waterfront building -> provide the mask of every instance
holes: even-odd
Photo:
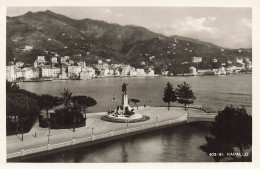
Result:
[[[15,71],[15,80],[21,80],[23,78],[23,74],[21,69],[20,68],[16,68]]]
[[[189,74],[194,76],[197,75],[197,72],[195,67],[190,67],[189,70]]]
[[[130,76],[137,76],[137,71],[135,69],[131,69],[130,72]]]
[[[45,56],[37,56],[37,62],[40,63],[44,63],[45,61]]]
[[[40,73],[40,69],[38,68],[32,68],[32,78],[37,79],[39,78]]]
[[[72,78],[76,76],[77,77],[78,77],[82,69],[81,66],[74,66],[76,65],[73,66],[69,65],[68,68],[68,77]]]
[[[7,81],[15,81],[16,80],[15,71],[15,65],[9,65],[11,66],[6,66],[6,77]]]
[[[144,69],[136,69],[137,75],[138,76],[145,76],[145,72]]]
[[[55,78],[59,77],[59,76],[61,73],[61,68],[48,66],[44,66],[40,68],[40,74],[39,76],[43,78]]]
[[[33,72],[32,68],[25,67],[27,68],[23,68],[22,71],[22,76],[24,80],[31,80],[29,79],[33,78]]]
[[[224,67],[220,67],[219,69],[220,75],[226,75],[227,74]]]
[[[24,63],[20,61],[18,61],[19,62],[16,62],[15,66],[17,67],[15,68],[20,68],[24,66]]]
[[[154,70],[151,68],[149,68],[146,72],[146,76],[154,76]]]
[[[108,76],[109,72],[109,69],[108,68],[104,68],[100,70],[100,76],[104,77],[102,76]]]

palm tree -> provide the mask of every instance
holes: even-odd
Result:
[[[175,92],[173,89],[173,88],[172,84],[168,82],[167,85],[164,90],[164,94],[163,101],[167,103],[168,103],[168,112],[170,107],[170,102],[175,102],[177,99]]]
[[[72,94],[72,92],[68,89],[64,88],[61,94],[62,96],[61,100],[62,100],[64,110],[67,110],[68,112],[69,108],[71,108]]]

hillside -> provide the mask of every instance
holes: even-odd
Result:
[[[201,56],[206,61],[216,57],[221,61],[225,61],[228,59],[233,60],[237,57],[245,57],[252,58],[252,49],[242,49],[242,52],[238,52],[238,49],[228,49],[217,46],[211,43],[205,42],[199,40],[178,36],[173,36],[169,37],[156,33],[152,32],[145,28],[130,25],[126,26],[122,26],[117,24],[112,24],[102,21],[87,19],[79,20],[75,20],[59,14],[49,11],[33,13],[29,12],[23,15],[15,17],[7,17],[7,62],[14,59],[26,62],[31,65],[38,55],[44,55],[49,57],[57,53],[60,55],[69,55],[76,60],[85,60],[88,65],[93,64],[99,59],[103,60],[109,58],[115,63],[128,63],[136,66],[143,61],[148,65],[164,65],[173,61],[177,63],[188,61],[194,56]],[[24,46],[31,46],[34,48],[29,50],[23,50]]]

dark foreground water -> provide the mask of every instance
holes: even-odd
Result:
[[[98,103],[95,107],[89,109],[89,112],[105,111],[112,108],[116,105],[120,104],[121,92],[121,86],[123,82],[129,83],[128,90],[129,98],[136,98],[141,100],[140,105],[146,104],[154,106],[165,105],[162,100],[164,87],[168,81],[172,83],[174,87],[185,81],[190,84],[197,98],[194,104],[195,106],[202,105],[202,107],[212,112],[216,112],[223,109],[227,105],[245,106],[250,115],[252,111],[252,75],[242,74],[228,76],[206,76],[184,77],[153,77],[131,78],[112,78],[96,79],[84,81],[58,81],[34,83],[19,83],[20,87],[27,90],[40,94],[48,94],[60,96],[62,88],[68,88],[72,91],[74,95],[87,95],[96,99]],[[209,135],[208,127],[208,123],[192,123],[173,127],[163,130],[140,135],[93,146],[73,150],[29,160],[33,162],[201,162],[214,161],[209,157],[203,152],[197,147],[205,143],[205,136]],[[117,101],[112,103],[113,96]]]
[[[206,162],[214,161],[210,158],[203,152],[199,150],[199,146],[205,143],[204,135],[209,135],[208,127],[209,123],[195,123],[185,124],[161,130],[151,132],[126,138],[106,143],[99,144],[94,146],[75,149],[50,155],[48,156],[40,157],[28,160],[27,162]]]

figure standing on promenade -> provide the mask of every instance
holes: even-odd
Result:
[[[129,84],[123,83],[122,88],[123,95],[124,94],[126,94],[127,90],[126,86]]]

